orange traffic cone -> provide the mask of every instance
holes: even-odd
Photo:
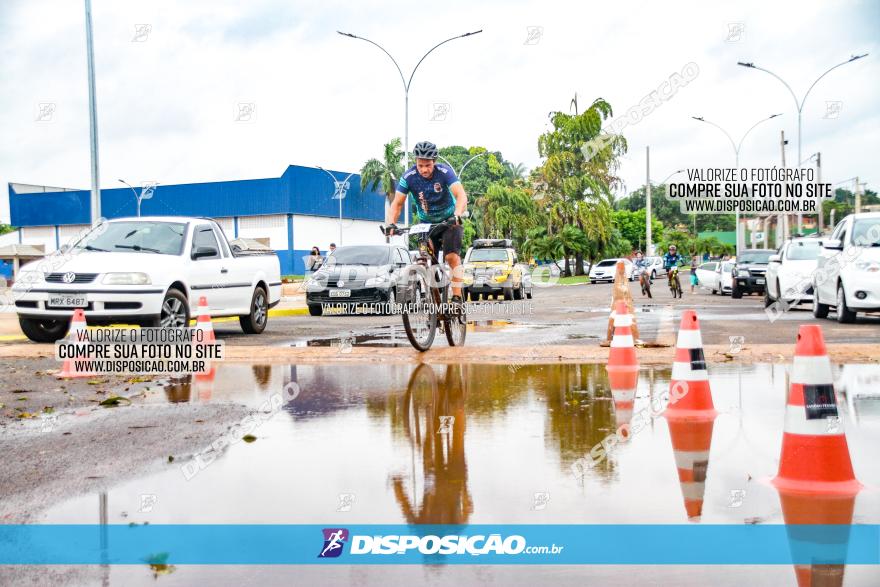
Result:
[[[702,420],[667,418],[676,466],[685,507],[689,521],[698,522],[701,516],[704,501],[706,477],[708,468],[714,422],[714,418],[707,420]]]
[[[216,366],[209,360],[206,371],[194,374],[193,380],[193,384],[195,388],[195,394],[200,400],[206,401],[211,399],[213,388],[213,383],[216,376]],[[200,330],[204,333],[201,342],[194,343],[202,346],[214,343],[216,339],[212,324],[206,297],[202,295],[199,300],[196,330]]]
[[[614,331],[610,346],[608,363],[606,367],[615,408],[615,414],[618,431],[623,427],[628,427],[631,421],[638,379],[638,365],[632,332],[633,316],[628,312],[625,302],[621,300],[615,304],[614,321]]]
[[[204,331],[202,343],[212,343],[216,340],[211,321],[210,312],[207,302],[207,299],[204,295],[199,298],[197,322],[196,329]]]
[[[612,338],[614,325],[614,318],[617,306],[619,301],[623,301],[627,310],[632,316],[631,328],[635,341],[639,341],[639,332],[637,323],[635,319],[634,304],[632,296],[629,290],[628,281],[625,274],[625,267],[623,261],[617,261],[615,277],[612,293],[611,313],[608,324],[606,338],[601,346],[608,346],[609,342]]]
[[[77,308],[74,312],[68,334],[68,339],[69,343],[79,346],[83,345],[85,341],[85,335],[87,328],[84,312],[81,308]],[[73,359],[65,359],[63,363],[62,368],[56,377],[61,378],[80,378],[91,377],[95,374],[84,371],[77,370],[77,362],[82,361],[89,361],[88,357]]]
[[[830,363],[821,329],[818,325],[803,325],[799,328],[792,368],[785,416],[783,438],[778,474],[772,481],[779,490],[845,495],[855,495],[862,486],[855,478],[842,422],[839,416]]]
[[[695,311],[687,310],[682,315],[672,370],[670,385],[670,399],[664,415],[669,418],[713,421],[717,414],[712,399],[698,319]]]
[[[846,495],[823,493],[806,493],[784,489],[779,490],[784,520],[786,525],[792,552],[797,561],[794,566],[798,587],[809,587],[813,585],[830,586],[843,586],[844,570],[844,561],[849,540],[849,527],[852,523],[856,494]],[[796,525],[815,525],[830,526],[821,532],[821,541],[817,540],[816,531],[800,532]],[[812,556],[812,565],[798,560],[808,553]]]

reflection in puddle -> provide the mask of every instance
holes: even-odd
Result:
[[[634,398],[613,397],[604,365],[303,365],[273,366],[228,364],[218,367],[215,380],[201,383],[187,378],[168,382],[159,402],[240,402],[256,408],[294,381],[302,391],[255,432],[260,442],[235,444],[188,482],[181,472],[184,456],[156,474],[123,482],[107,490],[107,523],[253,523],[332,524],[385,523],[442,524],[701,523],[705,524],[782,523],[824,523],[835,518],[810,518],[821,522],[804,522],[797,512],[847,512],[854,523],[878,523],[878,495],[866,491],[850,502],[821,501],[810,505],[779,493],[767,481],[776,474],[781,443],[787,376],[786,365],[722,365],[709,368],[717,418],[703,422],[676,422],[664,417],[648,418],[642,429],[612,447],[603,460],[576,477],[571,467],[638,413],[646,410],[669,390],[669,368],[641,368]],[[880,411],[861,385],[880,375],[880,366],[863,371],[838,370],[848,379],[840,402],[854,467],[865,486],[880,485],[880,468],[873,453],[880,439]],[[77,496],[46,511],[42,523],[95,523],[95,495]],[[156,496],[150,512],[137,511],[143,495]],[[172,576],[198,577],[198,570],[182,565]],[[832,563],[797,573],[831,573]]]

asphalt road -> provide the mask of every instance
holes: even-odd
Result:
[[[653,287],[654,299],[641,297],[637,284],[629,284],[634,297],[641,338],[649,342],[677,328],[682,310],[695,309],[700,317],[704,344],[727,344],[732,336],[743,336],[745,344],[794,343],[799,324],[815,322],[821,324],[828,342],[847,343],[864,343],[876,340],[880,317],[860,315],[856,324],[838,324],[831,313],[831,319],[815,320],[809,304],[772,317],[764,309],[762,296],[754,295],[735,300],[729,296],[713,295],[706,291],[686,292],[682,299],[673,299],[661,279]],[[605,338],[612,288],[611,284],[585,284],[534,289],[533,299],[514,302],[481,302],[469,305],[469,315],[472,325],[467,341],[467,345],[530,345],[537,341],[543,344],[597,344]],[[215,330],[219,338],[236,345],[319,346],[341,344],[391,346],[406,345],[400,316],[333,315],[317,317],[304,316],[272,317],[266,331],[260,336],[245,336],[235,322],[215,324]]]

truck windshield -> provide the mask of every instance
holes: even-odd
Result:
[[[473,249],[469,262],[490,262],[507,261],[508,258],[506,249]]]
[[[746,251],[737,257],[737,262],[741,264],[769,264],[769,257],[774,254],[774,251]]]
[[[77,243],[73,248],[82,250],[104,252],[137,252],[157,254],[180,255],[182,248],[186,225],[182,223],[139,221],[107,222],[102,228],[98,227]]]

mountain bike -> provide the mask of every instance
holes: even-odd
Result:
[[[681,298],[682,296],[682,289],[679,276],[679,266],[672,266],[668,271],[669,286],[674,298],[676,297]]]
[[[640,268],[639,277],[642,295],[646,295],[650,298],[652,298],[651,289],[650,291],[651,283],[651,278],[647,268],[643,267]]]
[[[419,255],[412,264],[403,269],[404,285],[403,293],[397,292],[402,309],[402,320],[407,337],[414,348],[422,352],[427,351],[433,343],[438,327],[443,331],[450,346],[462,346],[465,342],[467,318],[464,304],[453,306],[450,301],[452,296],[450,276],[443,265],[439,263],[431,239],[435,232],[447,226],[447,222],[435,224],[419,224],[408,227],[395,229],[396,234],[417,235]],[[384,235],[385,228],[380,225],[380,229]]]

